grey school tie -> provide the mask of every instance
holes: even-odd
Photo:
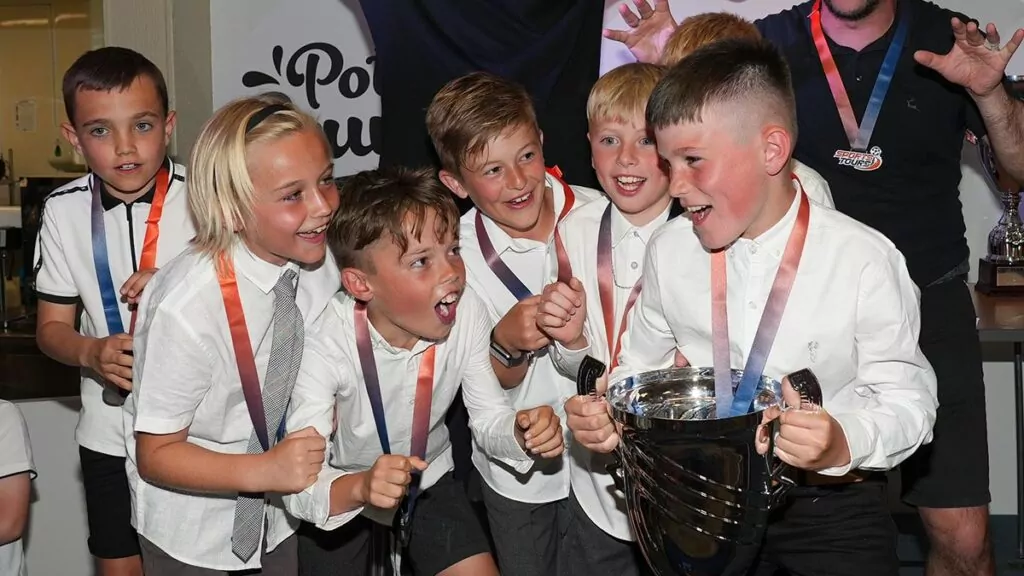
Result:
[[[278,430],[282,422],[301,362],[304,332],[302,318],[295,303],[296,289],[294,280],[297,273],[293,270],[285,270],[274,288],[274,310],[272,322],[273,331],[269,362],[262,389],[267,430],[271,447],[276,443]],[[265,499],[239,494],[236,505],[232,537],[232,552],[243,561],[248,561],[259,547],[259,542]],[[248,453],[257,454],[263,451],[254,430],[248,445]]]

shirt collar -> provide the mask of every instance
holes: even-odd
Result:
[[[138,203],[152,204],[155,198],[156,186],[156,180],[152,185],[142,196],[130,203],[127,203],[109,193],[105,182],[94,173],[90,176],[99,187],[101,202],[104,211],[109,211],[121,205],[129,206]],[[173,179],[173,164],[168,157],[164,165],[170,172],[168,179],[168,186]]]
[[[612,248],[617,248],[620,243],[635,231],[644,245],[646,245],[654,231],[669,220],[672,204],[679,204],[673,199],[672,203],[664,209],[662,213],[645,225],[638,227],[630,223],[621,212],[612,204],[611,226]]]
[[[522,253],[545,248],[547,244],[523,238],[513,238],[503,229],[487,216],[481,213],[485,229],[498,256],[507,251]],[[565,189],[557,179],[546,173],[545,177],[546,185],[552,189],[552,196],[556,218],[561,211],[565,204]]]
[[[239,240],[232,251],[233,260],[236,271],[244,276],[266,294],[270,294],[285,270],[294,270],[297,274],[300,268],[296,263],[289,261],[284,266],[279,266],[261,259],[250,251],[243,241]]]
[[[781,258],[789,238],[790,232],[795,224],[803,192],[795,179],[791,182],[796,191],[790,207],[782,218],[766,231],[754,239],[739,238],[729,249],[734,250],[741,247],[753,251],[765,251],[777,258]]]
[[[371,346],[374,352],[394,357],[401,357],[405,356],[412,357],[419,356],[431,346],[437,343],[421,339],[416,342],[411,351],[396,347],[390,344],[377,330],[373,323],[367,319],[371,342]],[[348,316],[354,319],[356,300],[349,294],[342,292],[337,297],[341,299],[342,304],[345,308]]]

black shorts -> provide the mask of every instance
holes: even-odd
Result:
[[[410,573],[416,576],[435,575],[463,560],[481,553],[491,552],[482,526],[469,501],[462,483],[457,481],[448,472],[418,498],[413,515],[409,543],[403,557],[403,573]],[[370,574],[372,521],[360,516],[335,530],[328,533],[304,523],[299,532],[299,576],[358,576]]]
[[[131,523],[132,512],[130,491],[125,468],[126,458],[95,452],[83,447],[79,447],[82,474],[85,493],[89,533],[88,544],[90,552],[94,557],[102,559],[117,559],[140,555],[140,550],[137,534]]]
[[[955,508],[985,506],[990,503],[986,405],[980,341],[978,337],[975,311],[969,288],[962,277],[921,289],[921,316],[920,347],[936,373],[939,404],[932,442],[920,449],[900,466],[903,500],[910,505],[929,508]]]
[[[750,576],[772,576],[782,569],[795,576],[899,576],[900,566],[897,551],[898,532],[888,508],[885,475],[879,474],[858,483],[821,487],[798,486],[794,488],[783,504],[771,515],[764,544],[760,551],[760,560],[750,572]]]

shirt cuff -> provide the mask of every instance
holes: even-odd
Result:
[[[560,372],[568,378],[575,380],[579,367],[583,360],[591,352],[591,347],[589,343],[583,348],[576,350],[569,350],[557,340],[554,344],[556,365]]]
[[[832,418],[839,424],[845,435],[851,458],[849,464],[824,469],[817,472],[822,475],[839,477],[843,476],[856,469],[869,457],[871,450],[871,442],[867,431],[855,413],[845,413],[841,414],[831,414]]]
[[[173,434],[185,429],[191,424],[191,418],[186,416],[175,418],[160,418],[140,415],[136,415],[134,426],[134,431],[139,432],[153,434]]]
[[[316,483],[297,494],[285,495],[283,498],[286,509],[295,517],[313,524],[321,530],[330,531],[340,527],[359,515],[363,511],[362,507],[333,516],[330,515],[331,501],[331,489],[334,482],[340,478],[351,474],[335,469],[325,469],[319,473]]]
[[[512,431],[511,435],[505,438],[503,442],[505,445],[501,455],[491,457],[496,461],[511,467],[519,473],[524,474],[530,470],[534,466],[535,462],[534,457],[527,453],[519,443],[516,436],[517,426],[515,420],[515,413],[509,416],[509,422],[505,425],[498,428]]]

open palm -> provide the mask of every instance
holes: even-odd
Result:
[[[665,45],[671,35],[675,30],[676,24],[670,11],[668,0],[654,0],[653,8],[647,0],[633,0],[636,12],[631,9],[627,1],[619,5],[619,12],[629,29],[625,30],[604,29],[604,37],[623,43],[639,62],[656,63],[660,60]]]
[[[955,40],[953,47],[947,54],[941,55],[927,51],[917,51],[914,56],[917,62],[938,72],[949,81],[965,87],[973,96],[987,96],[1001,86],[1007,65],[1016,50],[1024,39],[1024,30],[1018,29],[1007,44],[1001,48],[999,34],[995,25],[989,23],[984,35],[974,21],[966,24],[954,17],[951,22]]]

